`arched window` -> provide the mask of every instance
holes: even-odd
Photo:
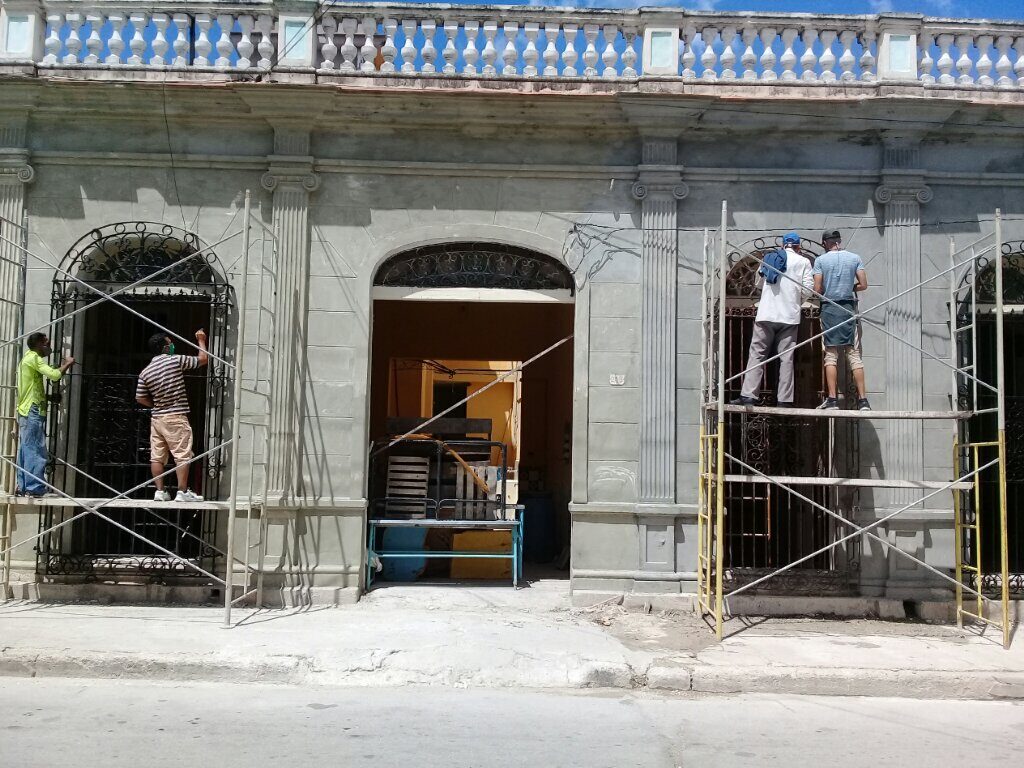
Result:
[[[382,287],[445,288],[459,287],[540,290],[575,290],[572,275],[563,264],[552,258],[528,249],[503,244],[466,242],[424,246],[400,253],[386,260],[377,271],[373,285]]]

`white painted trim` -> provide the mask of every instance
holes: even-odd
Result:
[[[538,290],[464,287],[440,288],[384,287],[376,286],[372,290],[372,298],[376,300],[402,300],[522,303],[552,303],[573,304],[576,300],[569,289],[551,290]]]

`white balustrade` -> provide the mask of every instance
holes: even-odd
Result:
[[[614,43],[618,35],[618,26],[605,24],[602,29],[602,32],[605,42],[604,50],[601,55],[601,60],[604,66],[601,75],[605,78],[614,78],[618,76],[616,68],[618,60],[618,54],[614,47]]]
[[[818,80],[818,73],[817,69],[818,57],[814,50],[818,35],[818,31],[812,28],[806,28],[801,35],[801,41],[804,47],[804,51],[800,58],[801,76],[801,80],[808,82],[812,82]]]
[[[377,30],[377,20],[373,17],[364,17],[360,22],[360,33],[363,35],[364,41],[359,53],[360,63],[360,71],[367,72],[371,72],[376,70],[376,63],[377,51],[374,44],[374,36]],[[431,27],[431,37],[435,28]]]
[[[321,45],[321,55],[322,59],[319,68],[326,71],[331,71],[337,68],[337,64],[336,59],[339,52],[335,39],[338,28],[338,18],[325,15],[321,20],[320,27],[323,34],[323,41]],[[239,47],[241,51],[241,43]]]
[[[502,54],[504,65],[502,71],[502,76],[512,76],[517,74],[516,62],[518,58],[518,52],[516,46],[516,40],[518,33],[518,22],[506,22],[503,27],[506,44]]]
[[[795,81],[797,77],[795,70],[797,59],[793,46],[798,34],[798,30],[794,28],[788,28],[783,30],[782,34],[783,52],[779,60],[782,67],[782,71],[780,77],[781,81]]]
[[[719,31],[714,27],[709,26],[702,29],[701,34],[701,39],[704,46],[704,50],[700,57],[701,65],[703,69],[702,78],[706,80],[716,80],[718,76],[716,69],[717,56],[714,50],[714,43]]]
[[[723,48],[720,58],[721,70],[721,79],[726,80],[734,80],[737,76],[735,69],[736,59],[737,61],[736,52],[733,46],[737,32],[736,26],[725,26],[721,32],[721,37]]]
[[[313,29],[302,30],[312,57],[306,65],[325,73],[400,73],[407,76],[630,79],[642,76],[640,46],[646,27],[665,28],[665,17],[644,10],[600,11],[565,11],[533,6],[509,7],[489,18],[474,7],[411,4],[386,6],[339,3],[330,6]],[[41,21],[44,31],[39,63],[45,67],[71,66],[238,70],[268,70],[275,65],[283,32],[272,0],[251,0],[244,5],[212,0],[194,13],[184,4],[179,12],[161,3],[159,11],[139,10],[137,3],[107,0],[95,6],[75,0],[42,0]],[[678,24],[679,50],[676,73],[682,81],[762,83],[867,85],[879,81],[879,61],[890,61],[882,46],[891,44],[881,17],[799,16],[756,14],[740,21],[733,15],[684,11]],[[926,18],[892,34],[916,37],[917,82],[925,86],[1015,89],[1024,87],[1024,29],[1021,25]]]
[[[683,28],[680,40],[683,49],[681,57],[682,70],[681,75],[684,80],[695,79],[697,75],[694,68],[697,60],[694,45],[697,35],[696,26],[689,24]]]
[[[68,32],[64,42],[67,52],[61,61],[66,65],[78,64],[82,43],[79,32],[85,21],[83,16],[78,13],[69,13],[65,15],[65,21],[68,28]]]
[[[596,67],[598,60],[598,55],[596,47],[596,40],[600,27],[595,24],[584,24],[584,34],[586,42],[586,46],[583,55],[583,59],[585,66],[583,76],[589,78],[596,77],[598,73]]]

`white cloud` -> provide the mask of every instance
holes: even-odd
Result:
[[[894,9],[892,0],[869,0],[869,5],[873,13],[888,13],[893,11]]]

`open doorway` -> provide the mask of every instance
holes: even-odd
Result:
[[[431,445],[421,452],[423,496],[441,500],[466,494],[471,499],[457,511],[439,509],[438,516],[460,514],[473,519],[472,487],[459,479],[466,463],[487,484],[502,480],[508,501],[524,506],[524,578],[567,578],[570,524],[568,510],[571,483],[572,343],[564,344],[540,359],[499,381],[521,363],[573,332],[573,305],[569,302],[515,302],[420,300],[409,298],[399,300],[378,299],[374,303],[373,336],[370,394],[370,437],[378,443],[417,428],[423,421],[456,405],[444,418],[424,428],[425,437],[455,444],[461,461],[445,463],[446,448],[436,460]],[[395,575],[406,581],[415,578],[443,579],[496,578],[498,572],[483,561],[474,565],[426,557],[424,563]],[[368,491],[371,505],[388,495],[387,465],[380,463],[371,467]],[[433,530],[425,538],[425,549],[444,550],[452,543]],[[426,507],[412,503],[404,509],[376,510],[371,514],[431,514]],[[498,466],[503,471],[493,475],[487,473]],[[477,547],[488,544],[478,535]]]

